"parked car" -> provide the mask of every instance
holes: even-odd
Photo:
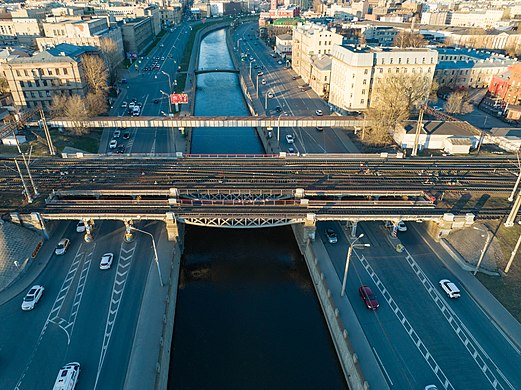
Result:
[[[135,101],[131,101],[128,105],[128,108],[131,109],[135,106]]]
[[[275,111],[278,113],[282,112],[282,107],[278,106],[276,108],[275,106]]]
[[[35,305],[37,304],[41,297],[43,293],[44,289],[44,287],[40,285],[35,285],[31,287],[31,288],[24,298],[21,307],[22,310],[26,311],[34,309]]]
[[[114,257],[113,253],[105,253],[102,257],[101,259],[99,268],[102,270],[105,270],[110,269],[111,265],[112,265],[113,257]]]
[[[61,255],[65,254],[70,244],[70,240],[66,238],[62,238],[64,239],[60,240],[55,249],[55,254],[57,255]]]
[[[119,130],[115,130],[113,134],[113,138],[119,138],[121,134],[121,131]]]
[[[86,228],[85,223],[83,220],[79,220],[76,227],[76,232],[81,233],[85,232]]]
[[[128,140],[130,138],[130,134],[129,132],[125,132],[122,137],[123,139]]]
[[[293,154],[295,153],[295,149],[292,147],[288,147],[288,153]]]
[[[322,126],[318,126],[317,125],[316,130],[320,132],[323,131],[324,128]]]
[[[125,146],[123,145],[119,145],[116,150],[116,153],[119,154],[123,154],[125,151]]]
[[[110,149],[116,149],[118,145],[117,140],[114,139],[110,141],[109,146]]]
[[[333,229],[329,228],[327,229],[326,229],[325,233],[329,243],[332,244],[334,244],[338,242],[338,239],[336,233]]]
[[[128,105],[126,101],[123,101],[121,105],[121,108],[127,108],[127,104]]]
[[[154,105],[155,104],[158,104],[160,101],[161,100],[157,98],[153,100]]]
[[[369,287],[365,285],[361,285],[359,289],[359,293],[367,308],[372,310],[376,310],[379,306],[379,304],[375,296],[370,288],[371,287]]]
[[[257,74],[259,77],[264,75],[263,71],[258,71]]]
[[[285,136],[287,143],[294,143],[294,139],[293,135],[288,134],[288,135]]]
[[[266,83],[267,83],[265,79],[262,79],[261,82],[262,85],[266,85]]]
[[[462,295],[459,289],[454,283],[447,279],[443,279],[439,281],[440,288],[441,287],[445,292],[449,298],[458,298]]]
[[[317,116],[323,116],[323,111],[321,110],[316,110],[315,113]]]
[[[274,98],[274,94],[272,92],[268,92],[267,96],[269,97],[267,98]]]

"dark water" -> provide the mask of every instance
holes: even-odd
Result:
[[[291,227],[252,229],[222,229],[187,226],[179,289],[170,367],[169,389],[346,389],[345,381],[305,263],[294,240]],[[241,96],[235,74],[210,74],[201,79],[196,102],[196,115],[246,115]],[[259,153],[261,147],[254,133],[248,129],[230,131],[224,130],[204,129],[194,135],[195,153]],[[216,67],[223,65],[220,61],[230,61],[226,49],[224,32],[217,32],[205,38],[201,52],[201,62]],[[225,108],[218,105],[224,95],[234,99],[234,103]],[[224,131],[225,137],[212,136],[214,131]]]

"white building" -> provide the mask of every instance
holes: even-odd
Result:
[[[381,48],[342,46],[333,46],[329,102],[334,108],[340,111],[355,111],[367,109],[371,104],[371,94],[374,89],[374,85],[378,80],[388,74],[405,73],[415,73],[426,74],[432,80],[438,56],[437,51],[426,48]]]
[[[334,46],[342,44],[343,37],[335,32],[334,30],[330,30],[323,26],[314,24],[300,24],[293,29],[292,56],[292,67],[295,72],[302,77],[305,82],[309,83],[312,71],[312,63],[323,56],[331,54]]]
[[[504,11],[503,9],[495,10],[491,9],[481,11],[465,12],[453,12],[451,16],[450,25],[455,26],[478,27],[487,29],[495,26],[496,22],[500,21],[503,15]]]
[[[276,37],[275,52],[282,57],[285,58],[291,57],[292,53],[292,39],[293,39],[292,35],[288,34],[282,34],[277,36]]]

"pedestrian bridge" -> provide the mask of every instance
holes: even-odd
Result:
[[[276,117],[256,116],[239,116],[235,117],[229,116],[200,116],[194,117],[190,116],[168,117],[163,116],[117,117],[110,117],[104,116],[81,120],[73,120],[66,118],[58,118],[48,121],[49,125],[54,127],[71,128],[83,127],[100,128],[173,128],[228,127],[260,127],[264,128],[289,127],[307,127],[311,128],[318,127],[361,127],[363,124],[363,120],[351,117],[339,116],[281,116]]]
[[[237,73],[241,72],[237,69],[199,69],[194,72],[196,75],[210,73]]]

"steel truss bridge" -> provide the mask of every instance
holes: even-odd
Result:
[[[235,227],[271,226],[314,220],[440,220],[446,212],[461,215],[472,212],[479,218],[496,218],[504,216],[511,208],[505,200],[511,193],[519,172],[515,158],[502,157],[486,158],[427,158],[399,159],[383,155],[335,156],[321,155],[321,157],[244,157],[204,156],[163,159],[141,159],[115,156],[103,158],[66,159],[46,158],[33,160],[30,164],[33,181],[39,192],[45,194],[32,203],[21,206],[3,205],[2,211],[17,211],[21,213],[39,212],[46,219],[164,219],[166,214],[174,214],[177,221],[197,225]],[[5,199],[16,197],[19,201],[22,185],[12,159],[4,159],[0,165],[4,167],[0,180],[0,189]],[[449,201],[440,203],[441,198],[456,203],[463,193],[479,198],[477,203],[452,206]],[[485,203],[488,196],[497,198],[493,207]]]

